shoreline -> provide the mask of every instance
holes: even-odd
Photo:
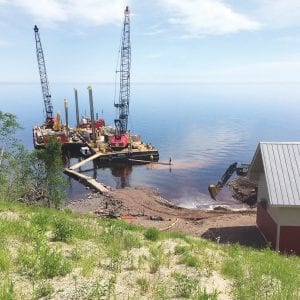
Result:
[[[265,244],[256,227],[256,208],[250,208],[247,210],[235,211],[218,209],[218,210],[189,209],[176,206],[165,199],[156,191],[152,189],[143,187],[132,187],[122,189],[112,190],[105,195],[97,193],[92,193],[85,199],[76,200],[69,203],[66,207],[77,213],[90,213],[95,216],[104,217],[110,217],[123,219],[133,224],[140,225],[144,227],[155,227],[161,230],[168,230],[181,232],[195,236],[200,236],[214,240],[218,238],[222,242],[237,242],[248,245],[254,243]]]

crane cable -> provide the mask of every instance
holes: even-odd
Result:
[[[122,34],[120,38],[119,49],[117,58],[116,67],[115,75],[114,90],[114,105],[116,104],[117,88],[117,75],[120,71],[118,69],[120,61],[121,46],[122,42]],[[116,109],[116,118],[118,118],[118,113]]]

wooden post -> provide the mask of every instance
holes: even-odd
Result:
[[[74,88],[75,97],[76,113],[76,125],[77,123],[76,127],[79,128],[80,123],[79,116],[79,111],[78,98],[78,94],[77,89]]]
[[[96,142],[96,139],[95,124],[94,111],[93,100],[92,87],[90,86],[88,86],[89,95],[90,109],[91,118],[92,132],[92,138],[95,146]]]

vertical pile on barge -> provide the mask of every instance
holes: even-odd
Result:
[[[43,98],[46,117],[44,123],[33,127],[33,142],[35,148],[44,148],[48,140],[54,137],[61,141],[62,144],[66,146],[70,145],[75,146],[82,146],[82,142],[80,140],[77,136],[75,131],[69,128],[67,123],[65,127],[61,123],[61,118],[58,112],[56,119],[54,116],[50,90],[46,68],[45,60],[42,45],[40,38],[38,26],[34,25],[34,30],[36,46],[36,52],[38,65]],[[66,111],[67,113],[67,106]]]
[[[113,103],[117,111],[117,117],[114,121],[115,127],[105,126],[98,126],[96,129],[96,124],[92,121],[89,128],[81,128],[81,134],[87,137],[86,140],[88,148],[85,149],[87,155],[101,153],[97,160],[103,163],[108,163],[116,161],[129,161],[132,163],[158,161],[159,159],[159,154],[157,149],[150,144],[144,144],[141,139],[140,135],[132,135],[128,128],[128,124],[130,97],[130,81],[131,59],[130,25],[130,11],[128,5],[124,12],[124,21],[122,30],[119,67],[116,72],[120,74],[119,95],[118,102]],[[91,87],[89,87],[90,105],[93,106],[93,96]],[[91,109],[91,116],[94,114],[93,109]]]

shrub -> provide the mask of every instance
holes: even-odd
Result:
[[[166,256],[162,248],[162,245],[158,245],[160,246],[150,248],[150,252],[151,256],[149,258],[150,273],[152,274],[156,273],[159,269],[160,266],[165,262],[166,258]]]
[[[59,217],[54,218],[53,224],[54,228],[54,240],[59,241],[66,242],[71,240],[74,230],[71,222],[64,216],[61,216]]]
[[[154,241],[158,240],[160,235],[160,231],[156,228],[150,228],[146,230],[144,234],[144,237],[148,240]]]
[[[63,276],[67,274],[71,271],[71,264],[65,259],[60,251],[56,251],[56,250],[45,247],[41,252],[41,254],[39,258],[40,262],[39,269],[39,273],[40,277],[45,278],[52,278],[56,276]]]
[[[50,249],[47,245],[43,245],[38,248],[32,249],[32,250],[27,248],[19,250],[17,258],[17,261],[19,265],[19,270],[23,273],[32,278],[52,278],[55,276],[63,276],[71,271],[71,265],[69,261],[65,258],[63,256],[61,252],[54,249]]]
[[[53,294],[54,290],[53,286],[49,283],[42,283],[36,288],[34,292],[33,299],[38,299],[43,298],[48,296],[49,297]]]
[[[181,263],[185,264],[186,266],[193,267],[198,267],[200,264],[199,258],[193,255],[189,254],[185,254],[185,255],[181,257],[180,262]]]
[[[209,293],[205,290],[207,289],[198,289],[196,292],[194,297],[192,297],[196,300],[217,300],[218,298],[218,292],[214,291],[215,292]]]
[[[194,279],[184,274],[178,273],[177,274],[176,272],[172,274],[172,276],[175,280],[175,287],[174,285],[175,292],[178,297],[189,298],[191,297],[192,293],[196,290],[197,286],[197,281]]]
[[[45,210],[43,210],[39,212],[34,214],[31,219],[31,224],[37,227],[39,231],[44,232],[47,230],[47,227],[49,223],[50,217],[49,212]]]
[[[188,247],[184,246],[176,245],[174,250],[174,254],[177,255],[186,254],[188,251]]]
[[[149,282],[146,278],[142,277],[141,277],[137,279],[136,282],[139,286],[141,290],[141,291],[143,294],[147,292],[149,289]]]

